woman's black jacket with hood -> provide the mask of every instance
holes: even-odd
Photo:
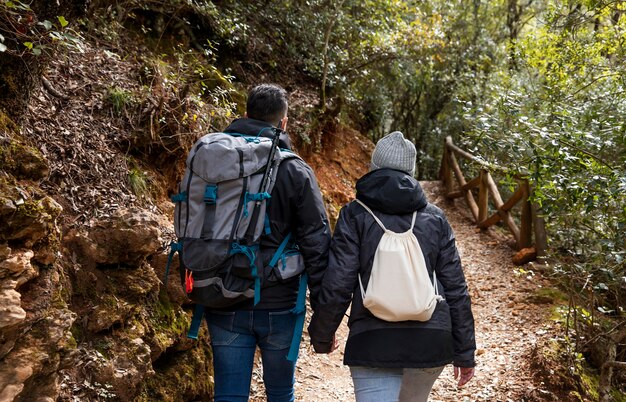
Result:
[[[407,321],[401,322],[387,322],[374,317],[363,305],[357,278],[360,273],[366,290],[377,246],[383,234],[383,230],[366,210],[356,202],[352,202],[342,208],[333,237],[328,268],[325,273],[317,308],[308,329],[313,345],[318,352],[330,352],[333,337],[348,307],[352,303],[349,321],[350,330],[344,357],[344,364],[354,366],[411,368],[438,367],[452,362],[459,367],[473,367],[475,347],[474,321],[467,287],[452,230],[443,212],[428,202],[417,180],[403,172],[389,169],[379,169],[369,173],[356,182],[357,198],[373,210],[388,230],[403,232],[410,228],[412,212],[418,211],[414,232],[421,246],[430,276],[435,269],[440,291],[445,300],[439,302],[431,319],[426,322]]]

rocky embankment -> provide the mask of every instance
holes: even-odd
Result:
[[[0,131],[0,323],[0,401],[113,400],[185,400],[210,397],[212,390],[210,351],[204,342],[193,342],[185,338],[190,316],[184,309],[186,301],[177,279],[173,277],[166,289],[161,282],[167,257],[164,236],[169,222],[162,216],[142,208],[121,208],[80,225],[70,225],[63,207],[38,184],[49,175],[49,162],[36,147],[28,146],[13,124],[5,124]]]

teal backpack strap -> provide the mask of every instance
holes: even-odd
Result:
[[[267,212],[266,212],[264,220],[264,233],[266,236],[271,234],[271,229],[269,216]]]
[[[292,232],[288,233],[279,246],[269,263],[269,268],[274,268],[278,262],[278,261],[282,256],[292,236]]]
[[[247,217],[249,216],[248,205],[247,207],[248,202],[253,201],[260,201],[272,199],[270,194],[266,192],[258,193],[252,193],[246,192],[244,196],[243,213],[244,216]]]
[[[254,280],[254,303],[255,307],[260,301],[261,284],[260,276],[258,274],[258,268],[255,263],[256,259],[256,253],[258,250],[259,246],[257,245],[248,246],[237,243],[232,243],[230,253],[231,255],[236,254],[244,254],[248,259],[250,263],[251,273]]]
[[[173,260],[173,256],[178,252],[182,252],[182,242],[177,243],[172,241],[170,244],[170,251],[168,255],[168,258],[165,271],[164,284],[164,286],[167,286],[168,278],[171,265],[171,264]]]
[[[196,303],[195,307],[190,327],[187,336],[187,338],[196,340],[198,337],[199,329],[201,325],[202,321],[204,317],[204,306]]]
[[[296,362],[298,358],[299,350],[306,314],[306,293],[308,277],[307,273],[305,272],[301,275],[300,280],[298,294],[295,307],[291,311],[292,313],[297,315],[292,342],[286,359],[293,362]]]
[[[290,312],[297,315],[291,345],[286,359],[293,362],[296,362],[298,357],[300,344],[306,315],[306,294],[308,277],[305,271],[300,277],[298,294],[295,307]],[[287,246],[292,237],[292,233],[290,231],[285,237],[274,254],[269,263],[269,268],[274,268],[277,264],[279,260],[284,254]]]

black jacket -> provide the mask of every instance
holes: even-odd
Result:
[[[341,209],[332,242],[328,269],[324,277],[318,307],[312,318],[309,330],[312,342],[318,352],[329,351],[333,336],[351,302],[352,304],[349,321],[350,331],[343,362],[348,365],[375,367],[437,367],[453,362],[458,367],[473,367],[475,347],[474,324],[468,291],[451,227],[441,210],[428,202],[418,182],[406,173],[389,169],[380,169],[367,174],[357,182],[357,198],[373,210],[387,228],[395,232],[405,232],[410,226],[413,211],[418,211],[414,231],[422,249],[430,276],[436,270],[440,293],[446,300],[439,302],[431,319],[426,322],[409,321],[389,322],[374,317],[363,305],[357,277],[360,272],[365,289],[368,282],[377,246],[384,232],[370,214],[358,203],[352,202]]]
[[[268,206],[271,234],[262,236],[260,248],[267,261],[289,232],[294,235],[303,257],[309,278],[308,282],[312,307],[315,309],[321,282],[328,263],[328,253],[331,235],[323,200],[313,171],[304,161],[298,158],[284,160],[279,167],[275,185],[272,191]],[[261,298],[255,309],[285,309],[294,307],[298,291],[299,277],[283,282],[264,282],[261,292]],[[223,132],[228,133],[236,133],[256,136],[262,129],[273,125],[262,121],[242,117],[233,121]],[[284,149],[290,149],[289,137],[284,133],[280,139],[279,146]],[[250,301],[229,308],[229,310],[252,309],[254,304]],[[270,137],[274,134],[272,130],[264,130],[260,135]]]

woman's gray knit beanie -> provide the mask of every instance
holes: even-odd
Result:
[[[385,168],[389,168],[404,171],[413,176],[415,175],[416,153],[415,145],[410,141],[405,139],[400,131],[396,131],[387,135],[378,141],[372,156],[370,170]]]

